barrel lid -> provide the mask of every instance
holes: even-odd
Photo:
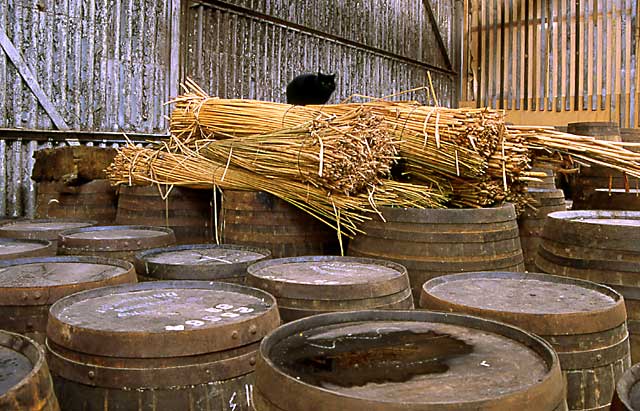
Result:
[[[272,296],[261,290],[233,284],[187,280],[183,281],[162,281],[107,287],[77,293],[56,302],[50,309],[47,331],[48,338],[60,346],[83,353],[113,357],[150,358],[185,356],[216,352],[239,347],[258,341],[279,324],[279,318],[275,301]]]
[[[21,381],[31,372],[33,366],[30,360],[23,354],[10,347],[0,345],[0,397],[16,386]]]
[[[394,207],[382,206],[378,208],[382,214],[386,221],[414,223],[467,223],[471,224],[492,223],[516,220],[516,212],[512,203],[506,203],[498,207],[478,208],[444,209],[426,209]]]
[[[265,397],[277,407],[284,409],[313,409],[318,411],[344,409],[395,410],[493,410],[497,409],[554,410],[564,399],[563,384],[557,356],[548,344],[538,337],[507,325],[474,317],[423,311],[359,311],[318,315],[283,325],[263,340],[257,365],[254,395]]]
[[[168,279],[216,279],[220,271],[235,266],[247,266],[253,263],[270,257],[272,252],[267,249],[240,245],[222,244],[193,244],[151,249],[142,251],[136,254],[137,263],[142,271],[147,274]]]
[[[57,240],[59,232],[71,229],[94,226],[98,221],[77,219],[33,219],[31,220],[22,220],[0,223],[0,237],[10,238],[43,239],[52,241]]]
[[[52,242],[47,240],[23,239],[0,238],[0,259],[6,258],[14,255],[28,252],[38,250],[48,249],[53,247]],[[55,254],[55,249],[51,251]]]
[[[559,211],[547,214],[542,237],[562,243],[598,248],[625,251],[640,251],[640,229],[640,211],[596,210],[574,210],[570,211]]]
[[[0,409],[14,409],[16,402],[16,396],[18,396],[24,391],[29,389],[29,384],[36,379],[35,376],[40,373],[42,368],[46,368],[44,351],[41,346],[25,336],[0,329]],[[28,399],[35,403],[38,397],[31,395]],[[38,387],[42,389],[47,389],[47,387]],[[21,404],[26,406],[31,404]]]
[[[409,281],[406,268],[399,264],[384,260],[354,257],[330,256],[304,256],[300,257],[282,258],[262,261],[248,267],[247,284],[266,290],[275,296],[308,300],[341,300],[379,297],[397,293],[409,288]]]
[[[616,327],[627,320],[623,297],[611,288],[588,281],[537,273],[497,272],[476,272],[449,275],[433,278],[423,285],[421,299],[421,307],[434,310],[451,311],[489,318],[515,325],[540,335],[562,335],[596,333]]]
[[[90,227],[67,230],[60,233],[58,240],[60,248],[78,248],[89,249],[99,251],[115,251],[136,250],[149,248],[166,246],[175,243],[175,236],[173,230],[163,227],[131,225],[127,226],[102,226]]]
[[[45,305],[50,304],[65,296],[85,289],[118,283],[135,281],[135,271],[132,264],[126,261],[90,256],[58,256],[54,257],[42,257],[28,258],[0,261],[0,305]]]
[[[619,410],[640,410],[640,364],[636,364],[624,372],[624,373],[618,380],[616,384],[616,394],[613,401],[612,409]],[[623,408],[617,403],[621,403],[625,406]]]

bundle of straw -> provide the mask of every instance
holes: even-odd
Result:
[[[378,184],[382,175],[388,175],[397,154],[396,143],[384,127],[380,117],[372,114],[371,110],[361,107],[343,115],[320,120],[314,120],[298,127],[264,134],[223,140],[214,140],[198,142],[198,152],[207,158],[265,176],[307,182],[316,187],[321,187],[331,192],[340,192],[346,194],[356,194]]]
[[[121,184],[142,185],[152,183],[170,186],[175,185],[201,189],[225,188],[264,191],[274,195],[294,205],[334,228],[339,234],[351,237],[360,231],[358,227],[360,223],[370,218],[371,214],[378,213],[377,206],[415,207],[420,208],[443,208],[448,198],[439,193],[434,192],[423,186],[387,180],[380,180],[379,184],[370,188],[367,192],[354,195],[347,195],[340,193],[329,193],[325,190],[309,184],[288,179],[268,177],[250,172],[225,163],[207,159],[174,139],[173,146],[179,147],[180,153],[175,150],[167,151],[168,143],[162,148],[147,148],[137,147],[131,144],[121,148],[113,163],[107,170],[107,174],[113,185]]]
[[[611,168],[635,177],[640,177],[640,154],[624,148],[632,143],[615,142],[602,140],[593,137],[575,135],[558,131],[551,127],[527,126],[508,126],[507,130],[510,136],[521,139],[523,147],[529,150],[533,162],[546,164],[562,171],[575,168],[574,163],[585,165],[597,165]]]

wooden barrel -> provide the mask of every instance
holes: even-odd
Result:
[[[336,231],[299,209],[276,197],[264,192],[231,190],[224,190],[223,195],[221,219],[221,232],[224,243],[247,245],[269,249],[275,258],[307,255],[323,255],[340,253]]]
[[[419,301],[421,286],[431,278],[452,273],[472,271],[524,271],[524,262],[520,242],[515,210],[512,204],[494,208],[466,209],[411,209],[378,207],[387,222],[375,218],[364,223],[361,227],[366,234],[358,234],[349,244],[348,255],[389,260],[401,264],[407,268],[415,302]]]
[[[110,185],[109,180],[100,179],[77,185],[67,185],[58,181],[44,181],[36,183],[36,218],[69,218],[95,220],[99,224],[112,224],[116,221],[117,199],[116,189]]]
[[[622,142],[634,143],[639,145],[636,146],[626,146],[625,148],[636,152],[640,152],[640,128],[620,128],[620,134]]]
[[[50,256],[54,256],[56,253],[56,246],[51,241],[45,240],[32,240],[22,239],[0,238],[0,260],[8,260],[12,259],[33,257]]]
[[[122,185],[119,190],[116,223],[126,225],[145,225],[171,228],[174,232],[178,244],[206,243],[213,239],[213,209],[212,200],[213,192],[209,190],[198,190],[174,186],[165,200],[161,195],[157,186],[126,186]],[[166,195],[164,189],[162,195]]]
[[[130,285],[106,287],[78,293],[60,300],[51,307],[47,329],[47,346],[56,392],[64,410],[149,410],[151,405],[158,410],[189,410],[196,411],[229,410],[248,411],[257,353],[261,339],[280,324],[276,304],[272,296],[260,290],[233,284],[203,281],[156,281]]]
[[[92,255],[125,260],[135,264],[135,254],[140,251],[150,249],[175,245],[175,237],[171,228],[144,226],[132,225],[134,226],[99,226],[67,230],[59,234],[59,240],[58,255]]]
[[[528,271],[536,271],[535,262],[535,258],[542,233],[544,223],[547,213],[558,211],[565,211],[567,206],[562,190],[556,189],[555,190],[529,188],[528,191],[532,197],[536,201],[535,208],[526,207],[523,213],[519,216],[518,221],[520,240],[523,252],[525,269]]]
[[[59,411],[60,408],[54,392],[51,376],[46,362],[43,348],[25,336],[5,331],[0,331],[0,410],[7,411]]]
[[[538,182],[534,181],[528,182],[528,187],[536,189],[546,189],[551,190],[556,189],[556,184],[555,180],[556,178],[556,174],[552,168],[546,167],[533,167],[531,171],[545,174],[545,177],[537,177],[542,181]]]
[[[247,285],[265,290],[276,297],[281,318],[286,322],[321,313],[369,309],[414,309],[413,301],[406,268],[398,264],[382,260],[351,257],[329,256],[304,256],[261,261],[248,267]]]
[[[550,343],[558,355],[567,386],[567,401],[569,410],[608,410],[613,396],[616,382],[631,364],[624,301],[621,295],[610,288],[586,281],[537,273],[482,272],[450,275],[432,279],[423,285],[420,308],[467,314],[511,324],[536,334]]]
[[[0,261],[0,328],[26,335],[40,343],[44,343],[49,306],[59,299],[79,291],[110,285],[136,282],[136,275],[133,265],[126,261],[84,256],[65,256],[16,259],[8,261]]]
[[[270,258],[271,254],[269,250],[261,248],[226,244],[219,245],[211,244],[196,244],[152,249],[143,251],[136,254],[136,265],[138,273],[146,279],[151,280],[203,280],[228,282],[244,284],[248,266],[256,262]]]
[[[570,177],[567,187],[571,198],[574,202],[573,209],[577,209],[593,191],[598,188],[620,188],[635,187],[638,179],[626,175],[621,172],[607,167],[596,165],[592,165],[588,167],[581,167],[580,172]],[[620,129],[617,123],[603,122],[580,122],[568,124],[568,132],[572,134],[596,137],[597,139],[609,141],[622,141],[620,135]]]
[[[90,227],[96,225],[97,221],[78,219],[26,219],[8,222],[0,224],[0,237],[4,238],[46,240],[51,241],[57,248],[58,240],[58,235],[65,230],[79,228]]]
[[[589,195],[575,202],[577,210],[615,210],[640,211],[640,189],[634,188],[628,190],[622,189],[614,189],[603,188],[593,190]]]
[[[616,389],[612,404],[611,411],[640,411],[640,384],[637,383],[640,381],[640,364],[636,364],[627,370],[618,381],[616,385]]]
[[[578,211],[555,212],[548,215],[543,230],[543,237],[539,247],[535,262],[540,271],[547,273],[586,280],[608,285],[623,295],[627,310],[631,349],[632,363],[640,361],[640,212],[620,211],[586,210]]]
[[[428,410],[433,411],[456,410],[492,411],[505,410],[534,411],[567,410],[563,382],[557,356],[549,344],[539,337],[508,325],[474,317],[423,311],[398,311],[374,310],[317,315],[283,325],[263,340],[256,368],[256,379],[253,395],[255,411],[293,411],[380,410],[399,411]]]

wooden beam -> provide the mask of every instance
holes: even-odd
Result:
[[[444,59],[445,66],[448,70],[453,71],[453,67],[451,61],[449,57],[447,48],[444,42],[437,22],[435,17],[431,3],[431,0],[423,0],[424,7],[426,11],[431,25],[436,37],[436,40],[440,48],[442,55]]]
[[[169,59],[170,63],[169,72],[169,79],[168,90],[169,98],[176,98],[179,92],[180,72],[181,40],[180,30],[181,16],[182,9],[180,0],[171,0],[170,19],[170,45],[171,43]]]
[[[57,111],[51,101],[46,95],[38,83],[37,80],[20,54],[6,34],[5,30],[0,28],[0,44],[9,58],[12,62],[23,79],[37,98],[39,102],[51,119],[56,127],[61,130],[68,130],[69,127],[61,116]]]

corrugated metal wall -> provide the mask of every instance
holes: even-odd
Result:
[[[164,132],[166,125],[164,117],[168,110],[163,104],[169,96],[171,38],[172,0],[0,0],[0,30],[4,30],[35,76],[41,87],[70,128],[80,130],[141,132],[145,133]],[[0,49],[0,127],[13,128],[54,129],[51,121],[4,52]]]
[[[353,94],[376,96],[387,95],[417,87],[428,85],[427,70],[431,71],[435,89],[441,104],[455,105],[455,77],[447,67],[425,8],[425,0],[366,0],[355,2],[347,0],[318,0],[298,1],[276,0],[235,0],[217,1],[211,0],[204,3],[189,3],[183,23],[183,58],[184,74],[194,79],[210,94],[225,98],[239,97],[284,102],[287,82],[302,72],[337,72],[337,88],[331,102],[337,102]],[[431,0],[435,17],[450,59],[454,59],[454,33],[453,14],[454,0]],[[421,98],[425,93],[418,93],[414,98]]]

